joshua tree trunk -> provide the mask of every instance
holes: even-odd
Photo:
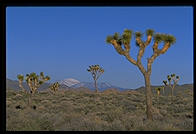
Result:
[[[165,87],[163,87],[163,96],[165,93]]]
[[[152,95],[151,86],[150,79],[150,75],[146,73],[147,74],[144,74],[145,83],[146,93],[146,103],[147,109],[146,107],[147,112],[146,110],[147,116],[147,118],[151,120],[152,120]]]
[[[173,103],[173,89],[175,88],[171,87],[171,100]]]
[[[27,92],[26,91],[22,85],[22,81],[19,81],[19,86],[22,90],[23,92]]]
[[[95,85],[96,93],[98,93],[97,82],[97,80],[95,80]]]
[[[31,91],[28,95],[28,106],[31,106],[32,102],[32,95]]]

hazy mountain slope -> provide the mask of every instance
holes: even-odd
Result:
[[[71,87],[73,88],[84,87],[88,88],[92,90],[95,90],[95,86],[93,82],[81,82],[72,86]],[[125,89],[123,88],[119,88],[121,87],[114,86],[108,83],[104,82],[99,82],[101,83],[97,83],[97,86],[99,90],[103,90],[111,88],[115,88],[121,90]]]

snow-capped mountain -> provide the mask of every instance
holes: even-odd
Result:
[[[68,78],[70,79],[66,79],[59,81],[59,84],[68,86],[69,87],[70,87],[76,84],[80,83],[81,82],[77,80],[72,78]]]
[[[67,78],[69,79],[66,79],[59,81],[59,84],[61,84],[61,87],[66,86],[70,87],[71,88],[78,88],[83,87],[93,90],[95,90],[95,87],[94,82],[81,82],[77,80],[72,78]],[[106,82],[99,82],[98,81],[97,86],[99,90],[103,90],[111,88],[115,88],[121,90],[125,89],[120,87],[114,86]]]

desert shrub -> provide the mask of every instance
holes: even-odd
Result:
[[[17,92],[13,93],[6,92],[10,95],[6,99],[6,130],[26,130],[33,131],[31,130],[46,131],[51,130],[60,131],[87,131],[91,130],[92,131],[96,130],[101,131],[135,131],[146,130],[144,131],[153,130],[163,131],[176,130],[193,130],[193,98],[189,98],[183,97],[181,100],[178,96],[174,102],[169,104],[167,96],[160,96],[159,103],[154,103],[154,107],[159,111],[160,116],[156,115],[157,117],[152,123],[147,122],[145,112],[145,98],[144,94],[136,91],[132,92],[128,91],[119,92],[119,95],[114,92],[109,94],[99,93],[95,95],[95,92],[85,91],[72,91],[66,90],[61,92],[61,94],[50,95],[49,92],[44,91],[39,94],[35,94],[33,100],[33,105],[36,105],[37,109],[33,109],[27,106],[26,101],[27,97],[21,93]],[[18,105],[20,105],[22,109],[18,109],[14,108]],[[14,97],[18,94],[18,99]],[[161,116],[163,118],[158,118]],[[94,98],[96,95],[96,99]]]

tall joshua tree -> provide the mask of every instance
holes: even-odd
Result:
[[[179,80],[179,76],[174,75],[176,74],[170,74],[172,75],[168,75],[167,77],[169,84],[169,85],[168,84],[166,80],[163,81],[164,85],[167,86],[168,86],[171,88],[171,95],[173,99],[173,91]],[[173,81],[173,85],[172,83]],[[176,77],[175,78],[175,76],[176,76]]]
[[[93,77],[95,86],[96,92],[98,92],[97,83],[98,78],[102,75],[101,74],[105,73],[104,72],[104,68],[103,70],[99,65],[93,65],[89,66],[90,67],[86,70],[89,72],[91,72],[92,76]]]
[[[162,54],[163,54],[169,49],[171,45],[175,43],[176,40],[174,36],[167,34],[155,33],[154,35],[154,30],[150,29],[146,30],[146,34],[147,38],[144,42],[144,40],[142,40],[143,33],[139,32],[135,32],[134,34],[136,39],[136,44],[139,48],[138,54],[137,56],[137,60],[135,60],[130,56],[130,52],[131,46],[130,44],[132,37],[133,32],[131,30],[125,29],[122,35],[121,35],[118,33],[114,33],[114,35],[111,35],[107,36],[106,41],[108,44],[112,44],[117,52],[118,53],[123,56],[125,56],[127,60],[139,68],[139,69],[143,75],[145,80],[146,96],[146,103],[147,109],[146,107],[147,118],[151,120],[152,120],[152,114],[153,110],[152,103],[152,96],[151,83],[150,79],[152,68],[151,70],[152,64],[156,58]],[[141,62],[141,58],[142,58],[146,48],[151,42],[153,37],[154,41],[152,48],[153,49],[153,53],[152,56],[147,59],[147,69],[145,69]],[[159,50],[158,45],[162,42],[164,42],[164,46],[160,49]]]

